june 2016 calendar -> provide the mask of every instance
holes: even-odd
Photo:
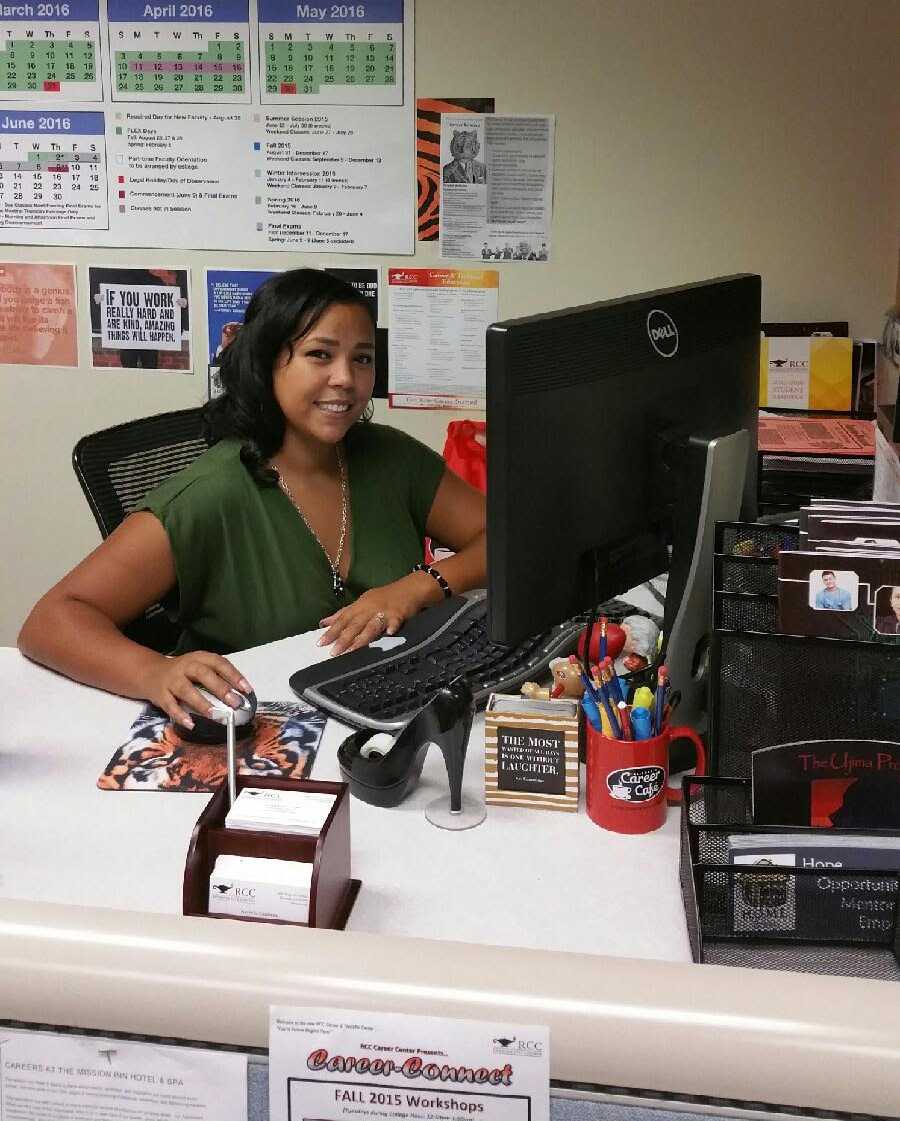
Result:
[[[100,75],[99,0],[55,0],[51,2],[27,0],[16,4],[0,3],[0,100],[25,100],[66,104],[73,101],[102,101]]]
[[[359,3],[305,3],[294,0],[259,0],[259,34],[262,102],[270,104],[403,105],[403,0],[365,0]]]
[[[109,229],[104,128],[104,113],[98,112],[19,111],[11,108],[0,112],[0,227],[58,229],[104,230]]]
[[[109,36],[113,100],[139,102],[250,103],[249,0],[208,0],[147,3],[143,0],[108,0]]]

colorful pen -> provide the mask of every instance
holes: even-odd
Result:
[[[633,736],[635,741],[649,740],[652,736],[652,721],[649,709],[644,707],[632,707],[631,714],[631,724]]]
[[[607,647],[608,643],[607,632],[608,621],[606,616],[601,616],[600,623],[599,656],[600,662],[607,657]]]
[[[620,701],[617,706],[622,734],[622,739],[629,741],[633,740],[631,725],[628,707],[625,701]]]
[[[622,735],[615,708],[616,701],[611,695],[608,683],[605,679],[605,676],[601,671],[600,698],[609,721],[613,739],[621,739]]]
[[[594,730],[602,733],[603,727],[599,710],[590,690],[586,687],[581,700],[582,707],[585,713],[586,718]]]
[[[652,690],[646,686],[640,686],[635,692],[632,704],[632,708],[642,708],[646,710],[652,710],[654,703],[654,695]]]
[[[665,694],[667,685],[668,671],[667,667],[664,665],[659,668],[657,676],[657,687],[655,695],[654,716],[654,734],[658,735],[662,732],[664,721],[664,708]]]

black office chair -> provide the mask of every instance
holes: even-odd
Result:
[[[113,531],[149,491],[192,462],[209,446],[202,432],[200,408],[192,408],[134,420],[81,437],[73,450],[72,459],[74,470],[104,539]],[[129,637],[160,652],[167,653],[175,646],[180,632],[159,604],[155,604],[124,630]]]

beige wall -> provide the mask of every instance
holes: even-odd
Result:
[[[418,0],[415,62],[419,96],[495,96],[497,112],[556,113],[557,132],[553,261],[542,268],[500,263],[502,316],[506,317],[738,271],[762,273],[764,319],[848,317],[855,335],[876,335],[893,294],[900,209],[896,40],[900,9],[896,0],[692,0],[517,0]],[[31,602],[100,539],[70,468],[71,449],[79,435],[128,418],[198,403],[205,397],[204,266],[380,265],[410,263],[410,259],[184,252],[8,248],[3,258],[77,262],[82,300],[87,262],[164,263],[192,267],[195,375],[0,368],[0,474],[3,480],[4,578],[0,587],[0,643],[11,643]],[[449,414],[401,412],[390,419],[440,448]],[[414,263],[427,266],[438,260],[434,245],[419,249]]]

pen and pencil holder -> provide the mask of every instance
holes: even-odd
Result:
[[[629,741],[612,739],[597,731],[587,723],[587,776],[586,809],[591,820],[601,827],[618,833],[635,834],[652,832],[664,824],[668,804],[678,804],[681,798],[681,789],[668,786],[670,743],[682,737],[693,741],[697,754],[697,773],[704,774],[706,767],[705,750],[701,739],[694,730],[686,726],[673,727],[666,725],[660,734],[645,740]]]

